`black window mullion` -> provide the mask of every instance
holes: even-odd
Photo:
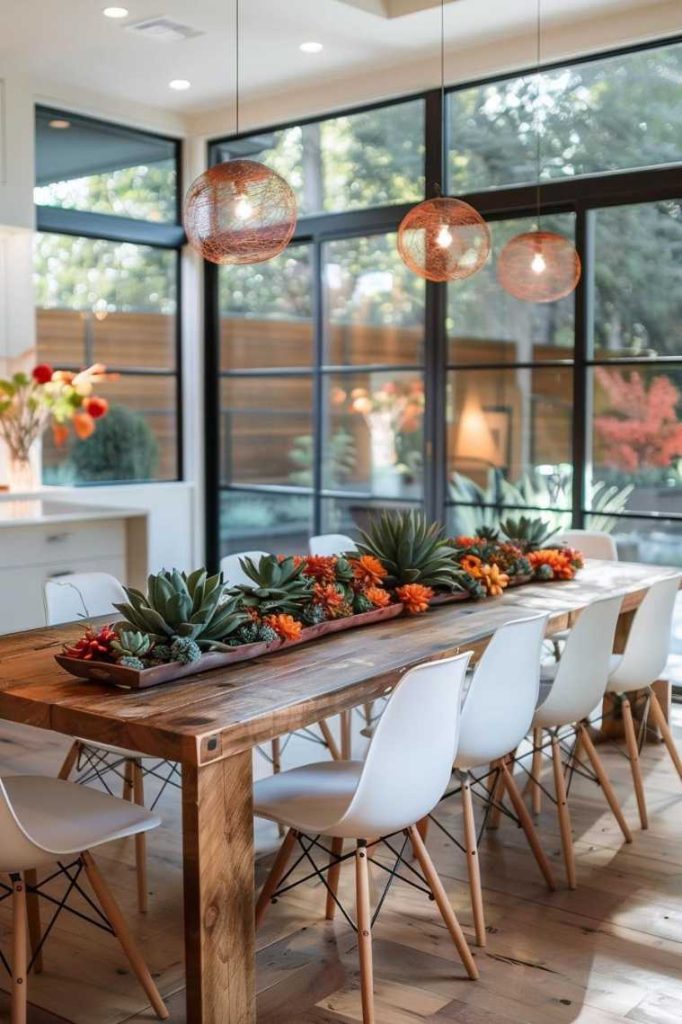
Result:
[[[220,323],[218,267],[214,264],[206,262],[204,268],[205,335],[204,356],[204,424],[205,534],[206,563],[210,571],[217,571],[220,560],[220,497],[221,485],[220,462],[220,432],[221,410],[220,379]]]
[[[583,511],[585,500],[587,443],[587,411],[588,401],[587,360],[589,341],[593,320],[593,289],[591,283],[594,271],[593,259],[592,230],[593,218],[590,212],[581,206],[576,211],[575,245],[582,264],[582,273],[575,293],[574,336],[573,413],[572,451],[573,470],[572,481],[572,512],[574,528],[582,528],[584,520]]]

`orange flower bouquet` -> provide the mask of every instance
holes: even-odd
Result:
[[[30,374],[19,372],[6,379],[0,377],[0,436],[6,444],[10,458],[10,490],[32,489],[31,451],[34,444],[47,428],[51,426],[55,443],[59,447],[68,439],[71,424],[77,439],[85,440],[94,432],[97,420],[108,413],[108,401],[94,393],[95,386],[108,379],[114,379],[102,364],[96,364],[77,373],[54,369],[46,364],[38,364]]]

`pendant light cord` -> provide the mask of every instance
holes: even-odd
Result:
[[[236,117],[235,134],[239,136],[240,126],[240,41],[239,37],[240,33],[240,0],[235,0],[235,105],[236,109],[235,113]]]
[[[537,229],[540,230],[541,207],[541,186],[542,160],[541,137],[542,133],[541,112],[541,0],[537,0],[536,7],[536,102],[535,123],[536,145],[536,211]]]
[[[444,149],[446,134],[446,112],[445,89],[445,0],[441,0],[440,35],[440,60],[441,84],[440,88],[441,100],[441,144]],[[445,165],[445,154],[443,153],[441,160],[440,176],[443,177]],[[435,191],[437,196],[442,195],[442,183],[435,183]]]

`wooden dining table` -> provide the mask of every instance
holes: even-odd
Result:
[[[501,598],[441,605],[412,620],[403,617],[362,629],[350,630],[293,648],[147,690],[127,691],[76,679],[61,669],[53,659],[63,643],[82,631],[82,623],[42,629],[0,637],[0,718],[137,750],[146,755],[174,760],[182,765],[182,807],[187,1024],[255,1024],[254,873],[252,747],[386,694],[410,666],[470,649],[479,654],[496,628],[534,610],[549,612],[548,633],[567,628],[584,607],[597,598],[622,593],[620,637],[652,581],[679,572],[673,568],[591,560],[572,581],[523,585],[506,591]]]

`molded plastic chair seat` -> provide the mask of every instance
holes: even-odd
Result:
[[[311,555],[320,556],[333,556],[357,550],[355,541],[347,535],[332,533],[310,537],[309,542],[309,550]]]
[[[49,777],[23,775],[4,777],[3,782],[15,815],[28,837],[45,851],[44,863],[52,863],[57,857],[79,853],[113,840],[127,837],[159,827],[161,819],[140,806],[87,787]],[[0,869],[9,871],[38,866],[33,856],[29,865],[5,864]]]
[[[541,667],[541,691],[545,686],[548,690],[556,677],[560,663],[560,661],[553,661],[551,662],[544,662]],[[622,654],[611,653],[609,657],[609,675],[614,672],[622,660]],[[568,637],[570,630],[566,631]]]
[[[262,557],[267,557],[270,553],[260,550],[253,550],[235,553],[223,557],[220,562],[220,569],[227,585],[231,587],[242,586],[254,586],[254,582],[247,575],[242,568],[240,562],[245,558],[249,558],[257,565]]]
[[[290,770],[256,782],[254,789],[255,815],[276,821],[302,832],[329,835],[327,830],[342,819],[354,796],[364,764],[358,761],[333,761],[312,764]],[[337,829],[333,834],[344,837],[357,838],[349,831]]]

